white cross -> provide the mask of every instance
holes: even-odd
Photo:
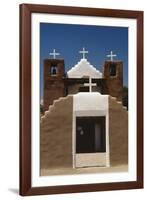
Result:
[[[92,83],[92,79],[93,78],[89,77],[89,83],[84,83],[84,86],[89,86],[89,92],[92,92],[92,86],[96,86],[96,83]]]
[[[87,52],[83,46],[83,50],[78,52],[82,54],[83,54],[83,59],[85,59],[85,54],[89,52],[88,51]]]
[[[60,53],[56,53],[56,50],[54,48],[52,53],[49,53],[49,55],[53,55],[53,58],[56,59],[56,55],[60,55]]]
[[[107,55],[107,57],[110,57],[110,60],[113,61],[113,57],[116,57],[118,55],[114,54],[113,55],[113,51],[110,51],[110,55]]]

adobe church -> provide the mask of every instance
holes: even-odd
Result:
[[[56,58],[59,54],[55,50],[49,55],[53,55],[53,59],[44,59],[44,92],[43,105],[44,113],[41,118],[40,127],[40,169],[67,168],[98,167],[108,167],[128,164],[128,113],[126,108],[122,104],[123,80],[123,62],[115,59],[116,55],[111,51],[103,65],[103,72],[101,72],[95,67],[89,63],[85,55],[89,52],[84,49],[79,52],[82,56],[81,60],[67,72],[65,72],[64,61],[65,60]]]

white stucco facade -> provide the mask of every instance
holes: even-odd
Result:
[[[94,111],[98,110],[96,111],[102,111],[100,112],[106,113],[108,110],[108,95],[102,95],[98,92],[90,92],[92,93],[86,92],[80,92],[82,93],[78,93],[73,96],[74,100],[73,105],[73,110],[74,112],[79,111],[87,111],[89,110]]]

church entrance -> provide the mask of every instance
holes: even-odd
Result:
[[[80,167],[97,166],[105,166],[106,164],[106,143],[105,124],[105,117],[101,116],[103,117],[76,117],[76,167]]]

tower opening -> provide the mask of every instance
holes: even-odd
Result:
[[[116,76],[116,65],[117,64],[113,63],[111,65],[110,63],[109,70],[110,76]]]
[[[52,65],[50,69],[51,76],[52,75],[57,75],[57,66],[56,65]]]

